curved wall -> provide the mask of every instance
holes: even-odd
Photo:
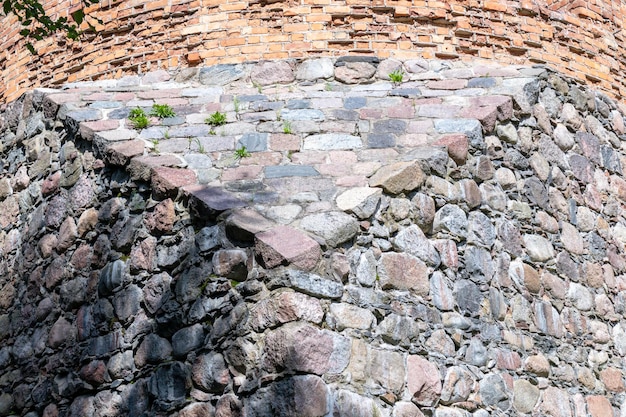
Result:
[[[43,41],[36,46],[42,57],[30,56],[19,37],[14,19],[7,17],[0,20],[0,75],[3,83],[0,87],[0,103],[11,102],[28,89],[38,86],[51,86],[74,81],[118,77],[123,74],[159,69],[176,69],[190,66],[262,60],[357,54],[399,58],[488,59],[504,63],[547,64],[577,79],[589,81],[619,99],[626,95],[622,26],[625,7],[622,1],[580,0],[465,1],[319,0],[276,1],[272,0],[165,0],[152,2],[104,0],[89,12],[103,21],[95,33],[87,33],[84,42],[68,44],[60,37]],[[47,3],[50,10],[66,14],[72,7],[72,0]]]

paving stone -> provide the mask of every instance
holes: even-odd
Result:
[[[192,196],[202,204],[207,209],[211,211],[221,212],[226,210],[245,206],[244,202],[240,200],[232,194],[218,187],[212,187],[198,184],[196,185],[188,185],[182,188],[184,191]]]
[[[349,110],[353,110],[361,108],[366,106],[367,101],[366,97],[348,97],[344,99],[344,108]]]
[[[353,149],[363,148],[363,144],[360,137],[345,134],[331,133],[326,134],[312,135],[308,136],[304,139],[303,150],[330,150]]]
[[[245,133],[237,142],[238,148],[243,146],[250,152],[255,152],[264,151],[268,149],[268,133]]]
[[[304,270],[310,270],[314,268],[319,260],[321,255],[321,251],[318,243],[301,232],[288,226],[278,226],[267,231],[259,233],[255,235],[255,251],[267,268],[273,268],[279,265],[286,264],[292,264]]]
[[[302,165],[281,165],[279,166],[268,166],[264,168],[265,178],[274,178],[297,177],[313,177],[321,175],[316,169],[310,166]]]
[[[179,189],[185,186],[195,184],[197,179],[195,172],[187,169],[163,167],[156,167],[152,169],[151,177],[152,189],[153,194],[157,199],[174,198],[177,196]]]

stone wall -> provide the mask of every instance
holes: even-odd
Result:
[[[535,68],[490,68],[490,75],[466,79],[478,69],[448,68],[441,62],[428,62],[422,87],[379,82],[363,85],[308,81],[285,85],[243,86],[167,88],[165,73],[107,83],[74,85],[63,91],[38,90],[9,105],[0,120],[0,416],[371,416],[485,417],[491,415],[624,416],[624,400],[626,225],[622,212],[626,200],[624,112],[610,99],[558,74]],[[176,101],[180,115],[130,136],[124,118],[130,108],[162,99],[181,100],[189,96],[193,102]],[[228,123],[211,139],[232,144],[203,153],[182,135],[199,131],[205,116],[216,110],[228,112]],[[233,160],[233,143],[259,146],[248,160]],[[293,123],[294,134],[284,133],[275,111]],[[174,137],[160,139],[161,154],[154,149],[153,134],[167,131]],[[196,157],[204,157],[206,165],[192,167]],[[444,118],[468,110],[463,119]],[[201,187],[191,184],[206,174]]]
[[[334,57],[357,54],[399,59],[434,58],[472,60],[478,58],[504,63],[545,63],[570,76],[593,83],[610,94],[621,99],[625,94],[623,48],[623,17],[626,13],[623,2],[614,0],[541,1],[426,1],[370,0],[312,1],[175,0],[166,2],[118,1],[103,1],[89,10],[104,23],[96,25],[97,33],[87,33],[82,43],[67,43],[61,36],[35,44],[41,56],[30,56],[19,37],[15,21],[9,17],[0,19],[0,74],[4,82],[0,89],[0,103],[12,102],[28,89],[39,86],[51,86],[74,81],[118,77],[125,74],[224,63],[323,56]],[[73,7],[72,1],[47,1],[47,7],[60,15],[67,14]]]

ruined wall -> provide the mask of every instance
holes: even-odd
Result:
[[[86,84],[62,91],[36,91],[11,104],[0,120],[0,416],[340,416],[433,416],[544,415],[556,417],[625,415],[624,357],[626,353],[626,260],[624,112],[611,100],[557,74],[532,68],[489,68],[490,75],[471,78],[472,67],[448,69],[439,61],[418,68],[424,79],[419,83],[350,85],[332,82],[279,85],[224,87],[163,88],[168,74],[156,73],[106,84]],[[142,105],[165,99],[175,100],[180,116],[134,133],[123,120],[140,97]],[[217,109],[228,113],[228,123],[192,146],[193,136],[209,130],[202,120]],[[235,143],[250,145],[252,157],[234,159]],[[278,61],[281,72],[262,66],[270,77],[284,77],[294,69]],[[316,61],[304,65],[313,74],[332,76]],[[293,123],[294,133],[285,133],[276,111]],[[233,75],[220,66],[198,74]],[[161,154],[155,150],[155,134],[167,131],[172,137],[160,136]],[[464,119],[445,118],[467,106]]]
[[[11,102],[31,87],[58,85],[65,82],[118,77],[123,74],[141,73],[160,68],[168,69],[249,61],[322,56],[367,55],[398,58],[486,59],[504,63],[546,63],[569,75],[590,82],[619,99],[625,95],[623,35],[624,2],[615,0],[555,1],[538,0],[510,1],[407,1],[387,0],[309,1],[174,0],[155,2],[104,0],[89,11],[103,21],[103,25],[96,24],[97,33],[87,33],[82,43],[68,43],[60,37],[37,43],[40,57],[30,56],[18,35],[19,28],[10,16],[0,20],[0,67],[3,84],[0,88],[0,103]],[[49,9],[62,15],[72,9],[72,1],[48,1]]]

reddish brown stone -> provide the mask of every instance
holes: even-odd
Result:
[[[152,212],[146,215],[144,221],[149,231],[153,233],[166,233],[172,230],[173,225],[176,218],[175,208],[172,200],[169,198],[157,204]]]
[[[443,136],[433,143],[433,145],[438,146],[446,146],[449,156],[459,165],[464,164],[466,160],[469,148],[469,142],[467,136],[463,134],[452,134]]]
[[[107,147],[105,159],[110,163],[116,165],[125,165],[129,163],[132,158],[139,155],[143,155],[145,148],[145,142],[142,140],[131,140],[127,141],[114,143]]]
[[[79,373],[80,377],[84,380],[91,384],[98,386],[110,379],[107,372],[107,367],[105,363],[101,360],[95,360],[82,367]]]
[[[292,134],[288,134],[272,133],[270,137],[270,146],[271,150],[276,151],[299,151],[300,149],[301,142],[299,137]]]
[[[403,253],[384,253],[379,260],[378,268],[378,272],[380,279],[380,286],[384,289],[414,290],[418,295],[425,296],[429,293],[429,283],[428,279],[429,273],[429,269],[424,262],[411,255]]]
[[[409,355],[407,359],[407,387],[410,393],[413,397],[413,401],[422,406],[433,406],[438,402],[442,389],[441,376],[438,367],[434,364],[425,359],[420,356],[414,355]]]
[[[114,130],[119,128],[119,120],[108,119],[106,120],[89,121],[80,123],[79,131],[81,136],[85,139],[91,141],[93,138],[95,132],[110,130]]]
[[[255,238],[255,249],[261,261],[268,268],[273,268],[282,264],[292,264],[304,270],[310,270],[314,268],[321,256],[321,250],[319,244],[314,240],[299,230],[286,226],[277,226],[265,232],[257,234]]]
[[[54,193],[58,189],[61,176],[61,171],[58,171],[51,175],[42,182],[41,191],[44,196]]]
[[[586,398],[587,402],[588,412],[590,417],[609,417],[614,415],[613,409],[609,400],[607,397],[599,395],[595,395],[593,396],[589,396]]]
[[[624,391],[624,384],[622,371],[619,369],[610,367],[605,369],[600,372],[600,380],[604,383],[605,387],[608,391],[616,392],[620,392]]]
[[[159,200],[170,197],[171,198],[175,198],[178,194],[179,188],[196,183],[197,179],[195,172],[189,169],[162,167],[156,167],[152,169],[151,181],[152,183],[152,190],[154,198]]]

